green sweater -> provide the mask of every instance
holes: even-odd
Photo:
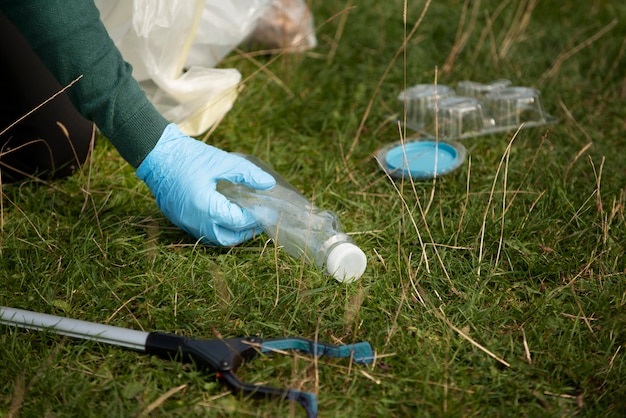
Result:
[[[83,76],[76,84],[67,90],[68,95],[80,113],[86,118],[93,121],[104,136],[108,138],[126,161],[134,167],[138,166],[152,149],[160,137],[168,122],[152,105],[132,76],[132,68],[123,59],[101,22],[98,10],[92,0],[0,0],[0,11],[15,25],[60,84],[66,86],[78,77]]]

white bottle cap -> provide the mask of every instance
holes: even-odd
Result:
[[[357,246],[349,242],[342,242],[334,247],[327,256],[326,265],[327,272],[333,276],[340,282],[349,283],[358,280],[365,271],[367,263],[367,259],[363,251]]]

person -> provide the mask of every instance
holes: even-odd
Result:
[[[4,182],[32,176],[48,176],[55,178],[69,175],[86,159],[95,134],[94,125],[113,144],[123,159],[136,169],[136,174],[148,187],[164,215],[174,224],[195,238],[211,245],[232,246],[252,238],[259,231],[251,215],[216,191],[217,180],[227,180],[257,189],[270,189],[276,184],[273,177],[243,158],[207,144],[184,134],[177,125],[169,122],[155,109],[132,76],[132,67],[125,61],[109,36],[100,18],[98,10],[92,0],[31,0],[27,2],[0,0],[0,81],[3,91],[1,100],[0,173]]]

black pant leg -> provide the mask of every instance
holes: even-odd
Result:
[[[95,131],[93,123],[85,119],[77,112],[67,96],[62,93],[29,115],[0,136],[0,174],[4,183],[30,176],[36,176],[47,179],[64,177],[72,174],[87,158]],[[63,88],[48,71],[10,21],[0,13],[0,132],[50,98]]]

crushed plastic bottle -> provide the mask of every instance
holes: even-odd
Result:
[[[263,169],[275,178],[277,184],[272,189],[263,191],[255,190],[243,185],[221,180],[218,184],[218,191],[250,213],[264,231],[269,236],[290,255],[296,258],[304,257],[305,261],[322,269],[339,281],[348,283],[358,280],[366,270],[367,260],[362,250],[352,242],[351,238],[341,230],[339,220],[333,212],[319,209],[306,198],[280,175],[256,157],[244,154],[237,154]]]

